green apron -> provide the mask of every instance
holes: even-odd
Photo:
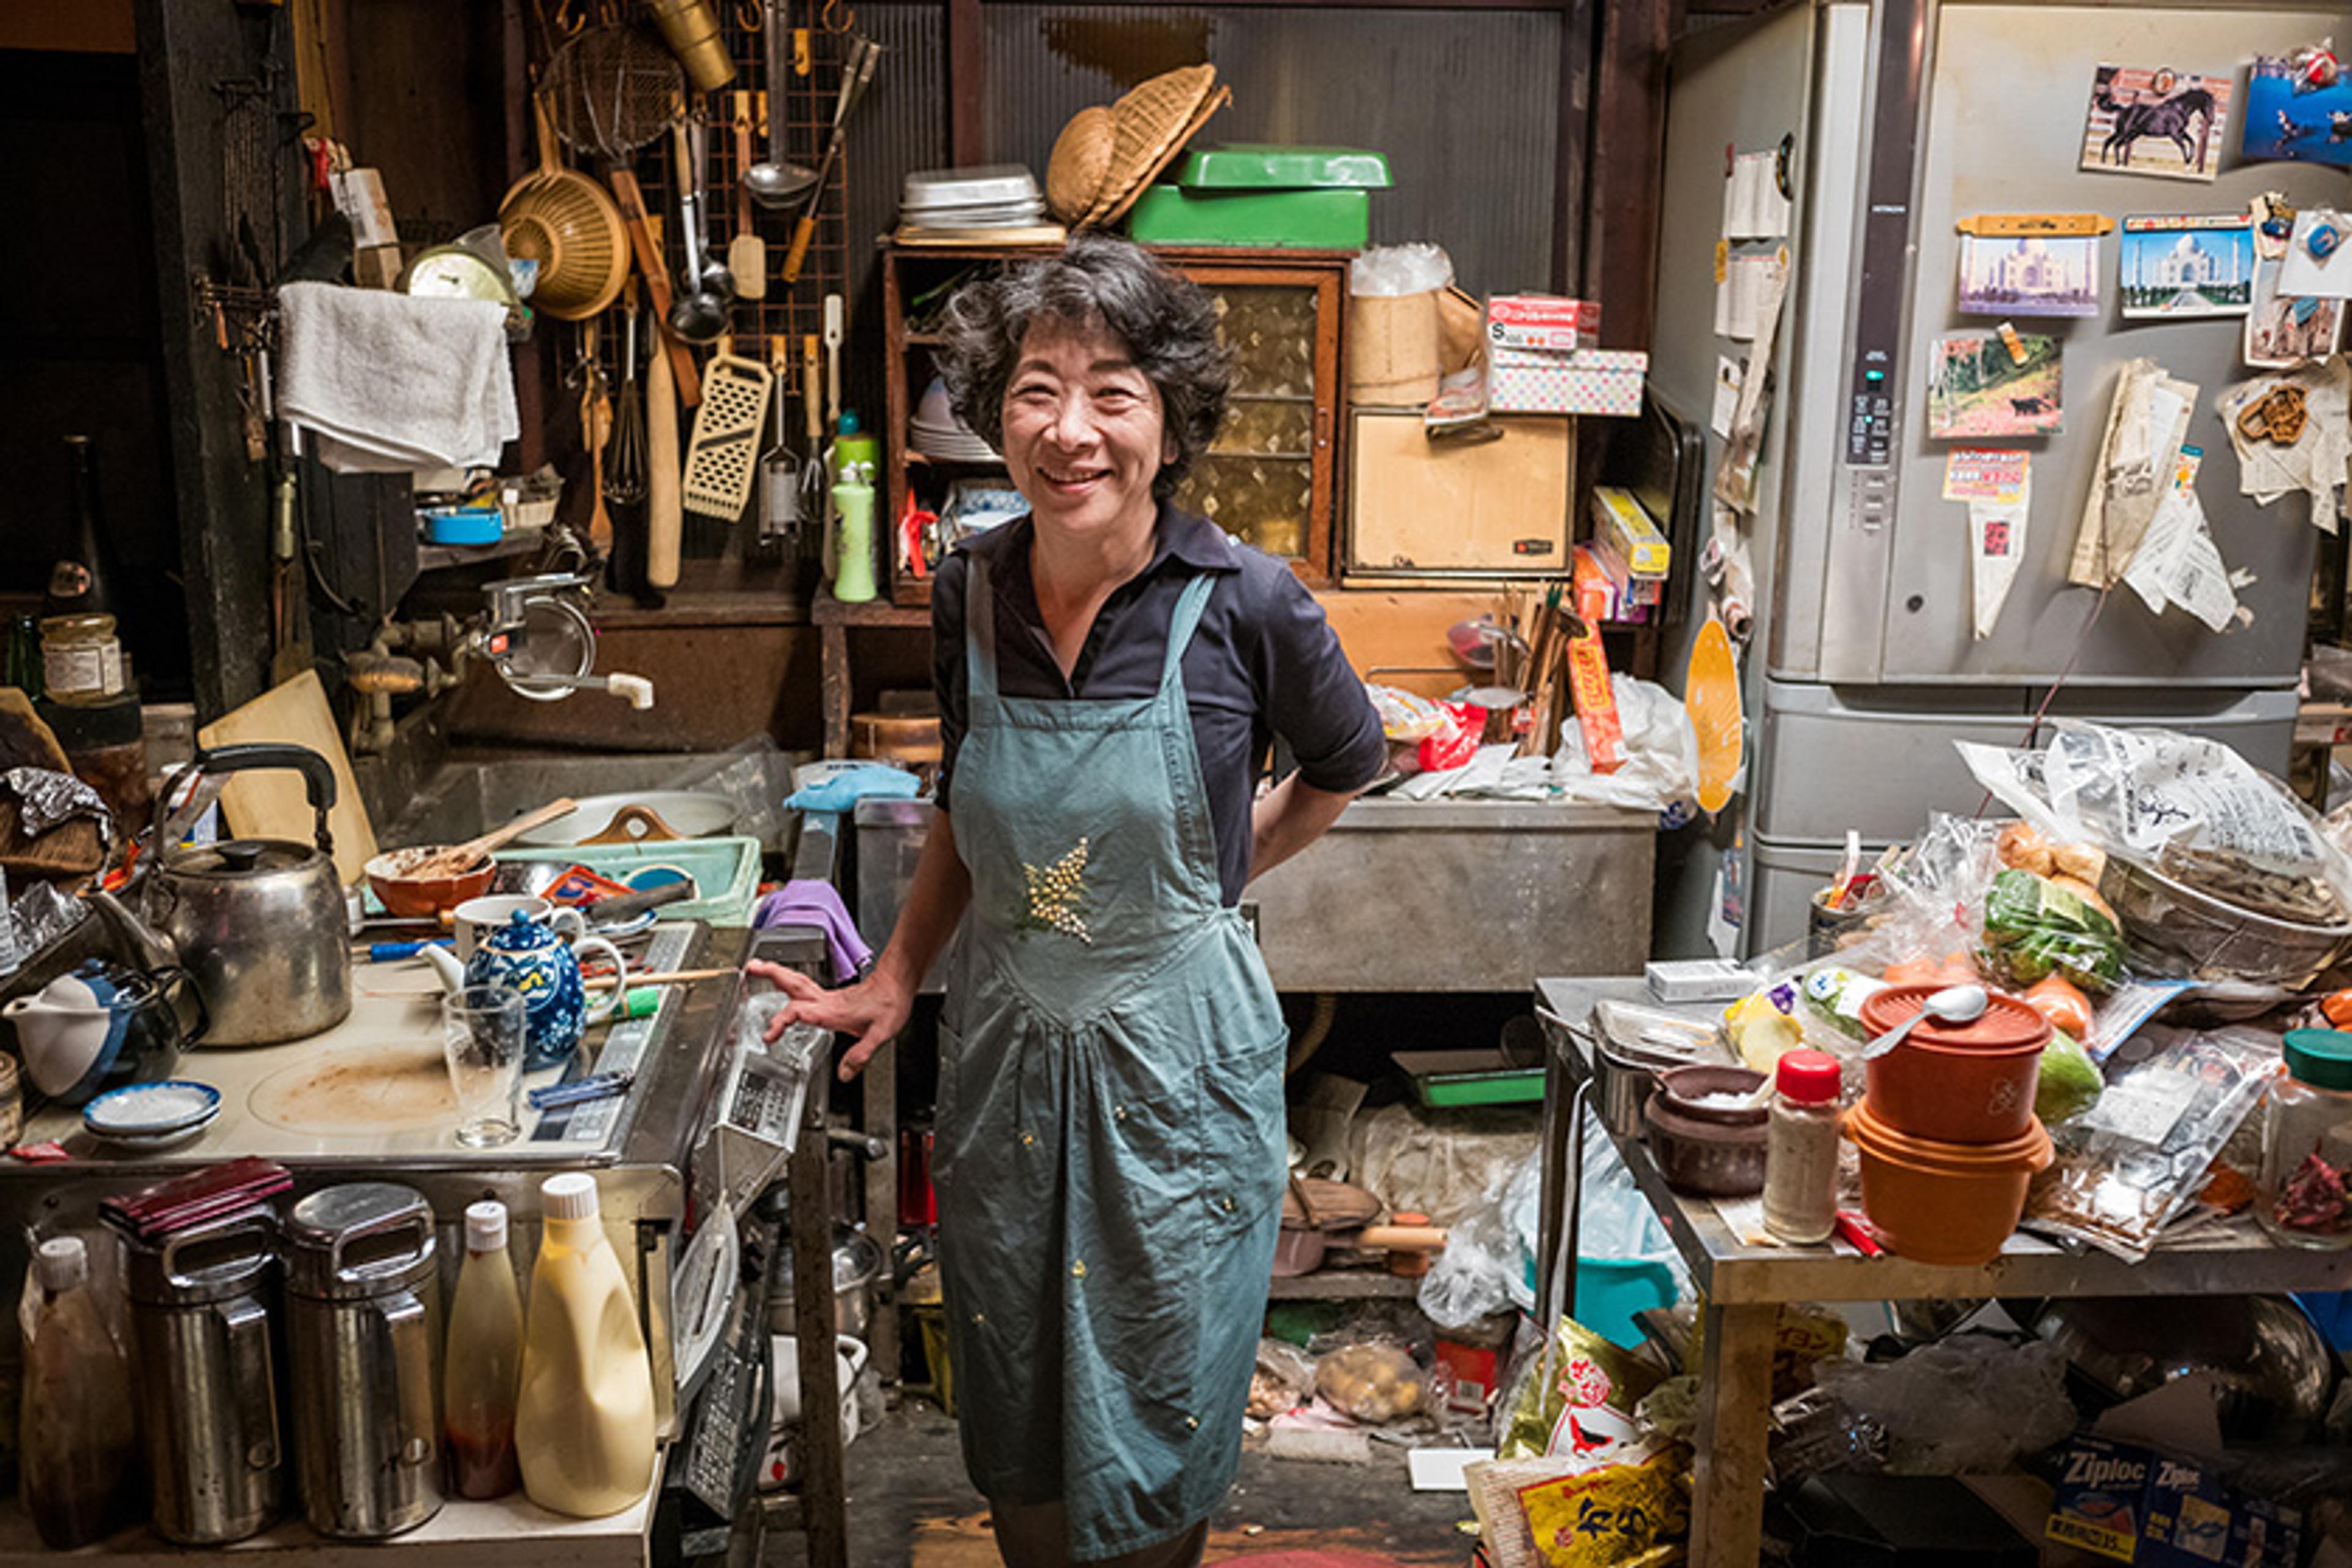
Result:
[[[1213,832],[1180,667],[1216,577],[1188,583],[1172,618],[1160,690],[1141,700],[1043,700],[1000,696],[988,573],[972,561],[967,599],[970,714],[955,772],[952,832],[973,884],[971,904],[947,973],[936,1165],[943,1280],[964,1455],[975,1486],[1000,1503],[1066,1502],[1074,1558],[1116,1556],[1186,1531],[1218,1505],[1232,1482],[1277,1234],[1286,1146],[1282,1081],[1286,1037],[1275,991],[1239,911],[1223,907]]]

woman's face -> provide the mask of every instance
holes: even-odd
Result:
[[[1135,364],[1125,344],[1107,332],[1087,331],[1058,322],[1040,322],[1024,338],[1003,407],[1003,454],[1015,486],[1031,505],[1036,526],[1082,537],[1148,525],[1157,510],[1150,489],[1161,467],[1176,455],[1158,390]]]

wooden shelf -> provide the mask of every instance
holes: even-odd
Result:
[[[929,616],[928,609],[898,605],[886,595],[860,603],[845,603],[834,597],[829,586],[820,589],[810,616],[814,624],[820,626],[929,628]]]
[[[1359,1269],[1321,1271],[1296,1277],[1273,1279],[1269,1294],[1271,1300],[1345,1300],[1376,1299],[1410,1299],[1417,1296],[1420,1280],[1382,1272]]]
[[[417,568],[420,573],[514,557],[536,552],[546,544],[545,530],[538,529],[504,536],[496,542],[478,545],[446,545],[420,542],[417,547]]]

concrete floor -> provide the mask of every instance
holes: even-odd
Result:
[[[1373,1463],[1361,1467],[1276,1459],[1245,1451],[1238,1480],[1213,1527],[1206,1562],[1246,1561],[1256,1556],[1312,1551],[1341,1554],[1353,1568],[1464,1568],[1475,1541],[1459,1527],[1473,1515],[1465,1494],[1412,1492],[1402,1450],[1376,1446]],[[874,1430],[861,1435],[846,1454],[851,1562],[856,1568],[998,1568],[983,1500],[965,1478],[954,1423],[928,1400],[909,1395]],[[761,1568],[798,1568],[803,1555],[798,1536],[771,1537]]]

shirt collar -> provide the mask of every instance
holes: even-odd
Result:
[[[1198,572],[1232,573],[1241,569],[1238,554],[1224,532],[1206,518],[1180,510],[1163,499],[1159,504],[1154,554],[1138,580],[1154,575],[1171,557]],[[1034,522],[1025,515],[976,539],[962,542],[957,546],[993,562],[1025,558]]]

